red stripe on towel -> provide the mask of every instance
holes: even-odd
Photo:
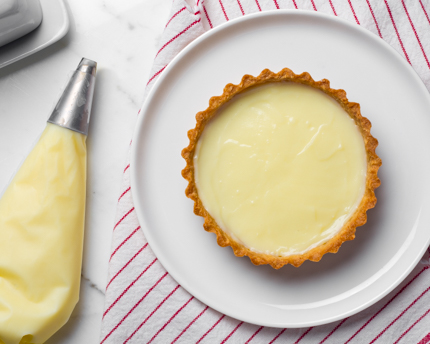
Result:
[[[243,323],[243,321],[239,323],[230,333],[221,343],[221,344],[225,344],[228,340],[237,330]]]
[[[201,342],[216,326],[220,323],[225,316],[226,315],[222,315],[214,325],[195,343],[197,344]]]
[[[378,33],[381,38],[383,38],[377,21],[375,16],[371,5],[369,1],[370,0],[366,0],[367,3],[370,11],[375,23]]]
[[[103,316],[104,319],[105,316],[112,308],[128,291],[140,278],[157,260],[157,258],[155,258],[138,276],[135,280],[127,286],[117,298],[108,308],[104,313]]]
[[[186,9],[186,7],[181,8],[179,11],[178,11],[170,18],[165,27],[167,27],[172,20],[180,13]]]
[[[224,8],[223,4],[221,0],[219,0],[220,5],[226,20],[227,21],[229,21],[229,19]]]
[[[339,327],[349,318],[347,318],[343,319],[329,334],[318,344],[323,344]]]
[[[156,56],[167,46],[174,41],[179,37],[182,35],[192,27],[202,20],[200,18],[192,23],[183,30],[176,35],[163,45],[159,50],[156,55]]]
[[[203,9],[205,13],[206,17],[211,28],[213,28],[213,26],[206,10],[205,6],[203,4],[202,7],[203,5]]]
[[[147,85],[156,77],[167,67],[167,65],[165,66],[157,72],[151,77],[147,83]]]
[[[430,343],[430,333],[429,333],[417,344],[425,344]]]
[[[420,4],[427,19],[430,25],[430,19],[428,15],[426,10],[425,9],[423,4],[421,0],[419,0]]]
[[[160,332],[162,332],[169,323],[185,308],[194,298],[192,295],[189,300],[183,305],[182,304],[181,308],[176,311],[170,318],[158,331],[151,339],[147,344],[149,344],[158,336]]]
[[[387,1],[388,0],[384,0],[385,3],[392,23],[394,28],[403,52],[409,64],[411,64],[407,53],[405,49],[402,41],[396,26],[391,10]]]
[[[243,344],[247,344],[250,343],[255,336],[265,327],[261,326],[254,332],[254,334]]]
[[[134,260],[138,254],[142,252],[148,245],[148,243],[147,243],[139,249],[137,253],[133,256],[132,257],[118,272],[114,275],[108,284],[107,284],[106,288],[107,290],[109,286],[118,275]]]
[[[147,291],[145,294],[126,314],[120,321],[104,338],[100,343],[101,344],[103,344],[106,340],[106,339],[110,337],[124,321],[138,306],[154,288],[166,277],[168,273],[167,272]]]
[[[351,0],[348,0],[348,2],[354,17],[357,24],[360,25],[360,23],[356,15],[355,11],[351,2]]]
[[[335,15],[337,16],[337,14],[335,10],[334,5],[333,5],[331,0],[329,0],[329,3],[331,7],[334,14]]]
[[[308,330],[302,334],[302,336],[293,344],[298,344],[313,328],[314,327],[310,327],[309,329],[308,327]]]
[[[120,223],[134,210],[134,207],[132,208],[124,215],[122,217],[116,224],[114,227],[114,231]]]
[[[416,304],[419,299],[427,293],[430,289],[430,287],[429,287],[424,291],[406,308],[387,326],[386,326],[384,330],[379,333],[369,344],[372,344],[382,336],[392,325],[408,311],[412,306]]]
[[[171,344],[174,344],[194,323],[196,321],[204,314],[209,307],[207,306],[206,306],[199,315],[194,318],[182,331],[172,342]]]
[[[124,342],[124,344],[126,344],[140,329],[152,316],[175,292],[179,289],[180,285],[178,285],[158,304],[157,306],[145,319],[136,329]]]
[[[279,332],[277,336],[275,336],[269,344],[271,344],[275,342],[287,329],[285,328]]]
[[[379,314],[399,295],[419,276],[426,270],[430,267],[426,266],[416,275],[398,292],[378,311],[363,325],[344,343],[346,344],[348,343],[360,332]]]
[[[243,16],[244,14],[245,16],[245,13],[240,2],[240,0],[237,0],[237,2],[239,6]]]
[[[429,309],[418,319],[405,331],[402,334],[396,341],[394,344],[397,344],[410,330],[426,316],[430,311],[430,309]],[[429,339],[430,341],[430,336]]]
[[[120,196],[118,199],[118,202],[129,190],[130,192],[131,187],[128,187]]]
[[[430,64],[426,54],[422,45],[419,37],[417,33],[414,25],[411,19],[408,11],[404,2],[404,0],[402,0],[402,4],[405,12],[407,16],[414,33],[417,40],[419,44],[421,50],[426,61],[427,65],[429,68],[430,70]]]
[[[261,12],[261,8],[259,3],[258,0],[255,0],[255,1],[260,12]],[[293,0],[293,1],[294,1],[295,0]]]
[[[113,251],[110,257],[109,262],[112,258],[121,247],[140,229],[140,226],[138,226],[122,243]]]

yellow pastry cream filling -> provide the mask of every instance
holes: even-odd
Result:
[[[363,138],[355,122],[335,100],[318,89],[298,83],[285,81],[270,83],[252,88],[238,95],[218,109],[216,114],[206,125],[198,142],[194,156],[194,175],[199,197],[203,205],[224,232],[253,251],[279,256],[301,254],[324,243],[337,234],[358,207],[365,191],[367,163]]]

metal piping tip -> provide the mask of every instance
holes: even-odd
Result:
[[[69,81],[61,97],[47,122],[61,126],[65,128],[79,132],[87,136],[94,90],[97,66],[97,62],[84,58],[82,59]]]
[[[82,72],[91,74],[95,76],[96,74],[97,66],[97,62],[90,60],[91,59],[82,58],[81,61],[76,69]]]

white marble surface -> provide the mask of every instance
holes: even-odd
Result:
[[[49,116],[70,76],[83,56],[98,61],[98,72],[89,133],[87,141],[88,157],[87,210],[80,300],[68,323],[49,340],[46,344],[63,343],[98,343],[103,307],[112,232],[116,205],[122,179],[122,172],[137,113],[141,104],[144,90],[159,40],[170,11],[171,0],[129,0],[125,1],[105,0],[68,0],[67,5],[71,24],[69,32],[62,40],[37,53],[0,70],[0,190],[4,189],[42,131]]]

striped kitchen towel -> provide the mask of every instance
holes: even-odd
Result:
[[[430,250],[426,253],[415,269],[394,291],[372,306],[353,316],[327,325],[298,329],[280,329],[253,325],[225,316],[203,304],[188,293],[166,272],[149,247],[139,226],[130,191],[130,172],[128,163],[125,168],[122,189],[118,203],[113,239],[100,342],[104,344],[133,343],[322,343],[430,343]],[[430,0],[173,0],[170,18],[166,25],[147,86],[147,92],[172,59],[189,43],[206,31],[231,19],[254,12],[278,9],[301,9],[321,12],[343,18],[364,27],[386,41],[410,63],[430,91]]]

